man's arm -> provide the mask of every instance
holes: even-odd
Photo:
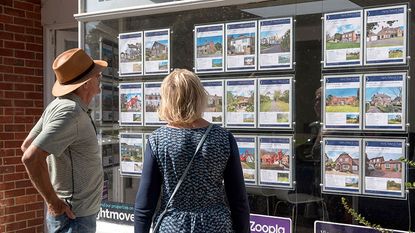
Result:
[[[49,213],[54,216],[56,216],[65,213],[70,218],[74,219],[75,215],[65,203],[65,202],[58,198],[54,190],[50,180],[46,159],[49,154],[43,150],[39,148],[34,145],[30,145],[34,138],[31,138],[29,134],[22,146],[22,150],[28,145],[24,143],[30,143],[29,145],[25,150],[22,158],[22,162],[26,168],[26,169],[33,184],[42,196],[47,204]]]
[[[37,136],[33,135],[29,134],[25,139],[22,144],[21,146],[21,150],[24,152],[26,152],[26,151],[32,143],[33,141],[36,137]]]

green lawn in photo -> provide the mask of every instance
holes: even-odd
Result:
[[[277,181],[282,182],[289,182],[289,178],[287,177],[281,176],[283,177],[279,176],[278,175]]]
[[[280,123],[287,123],[289,122],[288,115],[289,114],[278,114],[277,117],[277,122]]]
[[[347,118],[346,123],[351,124],[355,124],[359,123],[359,119],[355,118],[351,118],[353,119],[348,119]]]
[[[403,51],[401,50],[397,51],[390,51],[388,57],[391,58],[402,58],[403,56]]]
[[[360,58],[360,54],[358,53],[349,53],[351,54],[346,54],[346,60],[358,60]]]
[[[241,162],[242,168],[245,169],[255,169],[255,163],[247,162]]]
[[[261,101],[260,112],[270,112],[274,110],[271,110],[272,102],[270,101],[263,101],[262,103]],[[289,110],[289,104],[285,102],[279,101],[277,102],[276,103],[276,107],[277,105],[278,112],[288,112]]]
[[[341,49],[354,48],[358,48],[360,47],[360,43],[358,42],[327,42],[326,45],[326,49],[329,50]]]
[[[342,105],[338,105],[336,106],[326,106],[326,112],[359,112],[359,108],[358,106]]]
[[[388,122],[388,124],[401,124],[402,123],[400,119],[389,119]]]

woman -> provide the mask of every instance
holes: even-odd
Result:
[[[168,122],[167,126],[158,129],[149,137],[144,157],[144,166],[140,185],[135,204],[135,233],[149,232],[150,227],[159,196],[162,188],[161,206],[154,219],[155,223],[160,219],[160,223],[159,232],[186,233],[226,233],[230,232],[243,233],[249,233],[249,209],[237,144],[232,134],[218,126],[212,126],[200,150],[195,156],[189,170],[177,192],[174,196],[166,214],[161,219],[160,214],[165,208],[176,186],[193,155],[199,142],[210,124],[201,117],[207,104],[207,94],[199,79],[194,73],[184,69],[176,69],[164,79],[161,88],[161,105],[159,111],[159,117]],[[225,203],[225,195],[229,204]]]

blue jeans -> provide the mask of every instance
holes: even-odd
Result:
[[[97,214],[95,214],[88,216],[81,217],[77,217],[73,219],[68,218],[66,214],[64,214],[54,217],[48,213],[46,219],[47,227],[49,233],[96,233],[96,220]]]

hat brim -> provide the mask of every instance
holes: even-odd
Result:
[[[65,85],[61,84],[56,80],[52,89],[52,95],[56,97],[62,96],[67,94],[75,90],[87,82],[96,75],[96,74],[101,72],[107,68],[108,64],[106,61],[100,60],[94,60],[94,68],[82,78],[73,83]]]

